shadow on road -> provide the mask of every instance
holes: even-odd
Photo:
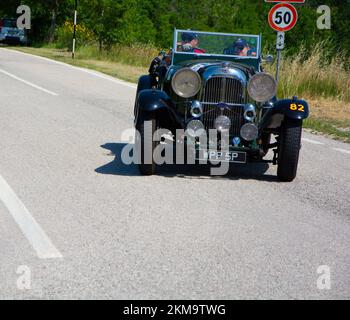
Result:
[[[228,174],[224,176],[210,176],[210,165],[162,165],[157,168],[157,175],[170,178],[204,179],[230,179],[234,180],[243,179],[251,179],[264,181],[277,182],[277,177],[274,175],[265,174],[270,166],[265,163],[253,163],[255,164],[242,165],[236,164],[231,166]],[[95,172],[107,175],[132,176],[140,176],[140,175],[137,165],[133,164],[129,165],[124,164],[121,160],[121,155],[123,148],[128,144],[122,143],[106,143],[100,147],[109,151],[110,151],[110,155],[114,157],[113,161],[96,169]]]

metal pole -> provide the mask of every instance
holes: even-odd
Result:
[[[276,70],[277,68],[276,73],[276,80],[278,84],[280,77],[280,72],[281,58],[281,54],[282,50],[277,50],[277,63]]]
[[[76,41],[76,32],[77,18],[77,14],[78,0],[75,0],[75,4],[74,21],[74,28],[73,37],[72,54],[72,59],[76,58],[75,57]]]
[[[277,40],[276,45],[277,53],[277,57],[276,76],[276,80],[278,84],[280,77],[280,69],[281,65],[282,51],[285,47],[285,33],[283,32],[277,32]]]

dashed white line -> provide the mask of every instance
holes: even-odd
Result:
[[[0,198],[9,211],[12,216],[24,235],[32,246],[40,259],[45,259],[62,258],[62,254],[57,250],[40,226],[32,216],[28,210],[12,189],[8,184],[4,178],[0,174]]]
[[[333,148],[333,150],[346,154],[349,154],[350,156],[350,151],[345,149],[339,148]]]
[[[58,94],[44,88],[34,84],[30,82],[20,78],[15,75],[12,74],[4,70],[0,69],[0,72],[14,79],[26,84],[27,85],[39,90],[40,90],[46,93],[54,96],[58,96]]]
[[[324,145],[324,143],[319,142],[315,140],[313,140],[306,138],[302,138],[302,141],[312,144],[319,145]]]

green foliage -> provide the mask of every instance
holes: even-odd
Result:
[[[70,21],[66,21],[64,24],[59,26],[56,31],[56,39],[55,43],[57,48],[67,48],[71,46],[72,42],[72,35],[74,31],[74,24],[69,22]],[[86,28],[84,24],[79,24],[76,28],[76,38],[79,43],[83,43],[85,46],[89,44],[94,42],[95,37],[93,33],[87,28]]]
[[[78,19],[94,36],[101,48],[108,48],[115,44],[123,44],[130,45],[136,43],[152,44],[156,47],[166,48],[172,46],[172,36],[174,27],[184,29],[196,29],[202,31],[213,31],[235,33],[263,34],[264,40],[264,47],[267,51],[274,52],[275,40],[275,32],[268,26],[267,17],[272,4],[268,4],[261,0],[203,0],[199,1],[175,0],[79,0],[79,10]],[[287,33],[287,54],[292,55],[297,53],[302,45],[309,53],[319,41],[328,40],[329,46],[327,50],[329,55],[343,50],[350,56],[350,25],[348,21],[350,14],[350,0],[307,0],[305,5],[297,5],[299,14],[299,22],[293,31]],[[65,36],[68,44],[69,35],[62,35],[62,27],[66,21],[72,22],[74,14],[74,0],[5,0],[0,6],[0,16],[9,16],[16,17],[16,7],[23,2],[31,7],[33,27],[30,38],[35,41],[53,41],[55,35],[60,37]],[[318,18],[317,7],[324,4],[329,5],[332,11],[332,30],[318,30],[316,23]],[[78,40],[78,45],[85,45],[85,38]]]

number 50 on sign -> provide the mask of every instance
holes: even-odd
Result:
[[[269,18],[268,18],[270,26],[275,30],[277,31],[284,32],[291,30],[296,24],[298,19],[298,15],[297,11],[294,6],[288,3],[279,3],[272,8],[269,13]]]

